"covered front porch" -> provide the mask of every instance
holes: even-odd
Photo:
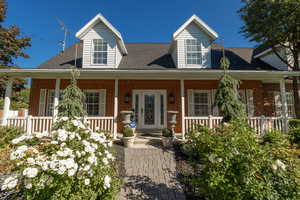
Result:
[[[222,119],[216,110],[213,106],[213,97],[214,91],[217,87],[217,81],[224,71],[220,70],[205,70],[201,71],[177,70],[142,70],[138,71],[116,70],[81,70],[81,75],[78,81],[78,85],[81,89],[89,91],[102,91],[97,98],[104,98],[105,103],[100,103],[96,106],[99,112],[94,112],[91,105],[94,103],[90,101],[91,112],[97,115],[84,117],[89,124],[92,130],[103,130],[111,133],[114,138],[117,138],[117,133],[122,131],[122,120],[119,112],[126,110],[133,110],[134,114],[133,118],[137,123],[137,127],[139,131],[148,130],[158,130],[164,128],[169,127],[168,118],[168,111],[178,111],[177,119],[176,132],[178,136],[184,139],[186,133],[194,128],[198,123],[213,128],[219,125]],[[10,69],[4,71],[9,80],[6,87],[4,110],[4,115],[1,125],[20,126],[29,134],[33,132],[44,131],[50,131],[53,123],[56,119],[58,111],[56,107],[59,103],[60,91],[66,87],[70,73],[69,69],[52,70],[38,69]],[[247,121],[257,132],[262,133],[270,129],[275,129],[287,132],[288,126],[288,104],[286,96],[286,77],[300,75],[293,72],[288,72],[238,71],[228,71],[233,76],[243,81],[241,87],[247,96],[248,91],[253,90],[254,95],[252,99],[253,103],[248,105],[248,111],[249,117]],[[7,114],[10,107],[10,100],[13,78],[26,77],[32,78],[32,89],[30,111],[29,117],[21,117],[9,118]],[[261,88],[263,83],[276,83],[280,85],[281,111],[281,116],[267,116],[262,105],[264,100],[259,98],[263,90]],[[49,99],[43,102],[37,100],[42,98]],[[50,101],[50,93],[53,97],[53,101]],[[252,98],[246,99],[249,104]],[[44,88],[44,96],[40,95]],[[208,100],[201,101],[204,96]],[[191,99],[197,99],[197,102],[191,101]],[[251,105],[256,108],[251,111]]]

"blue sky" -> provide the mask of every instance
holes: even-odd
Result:
[[[219,34],[218,41],[224,43],[226,47],[251,47],[256,44],[250,43],[239,31],[243,23],[238,16],[237,11],[241,6],[240,0],[136,0],[52,0],[8,0],[8,9],[6,25],[10,25],[14,24],[20,27],[23,34],[32,37],[32,47],[29,47],[26,51],[30,56],[29,60],[20,58],[16,61],[17,66],[30,68],[35,67],[57,53],[61,50],[59,43],[63,38],[63,33],[58,24],[56,18],[61,19],[70,31],[67,42],[67,46],[76,42],[75,33],[98,13],[102,13],[121,33],[126,42],[169,42],[174,32],[193,14],[197,15]]]

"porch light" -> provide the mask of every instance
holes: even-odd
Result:
[[[169,102],[169,104],[175,104],[175,96],[172,92],[171,94],[170,92],[168,100]]]
[[[131,94],[130,93],[126,93],[125,95],[124,102],[125,104],[129,104],[129,103],[131,99]]]

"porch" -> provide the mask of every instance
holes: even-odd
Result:
[[[116,70],[107,71],[97,70],[83,70],[77,84],[81,89],[91,91],[99,91],[98,97],[103,100],[97,105],[98,111],[95,116],[88,116],[85,118],[90,124],[90,128],[94,130],[100,129],[111,133],[114,138],[117,138],[117,133],[122,130],[122,124],[120,114],[121,111],[134,109],[138,119],[139,128],[158,129],[168,127],[168,120],[167,111],[178,111],[176,131],[184,140],[186,133],[194,128],[198,123],[213,128],[219,125],[222,119],[217,113],[213,107],[213,93],[217,86],[217,81],[224,71],[219,70],[192,71],[184,70],[175,70],[169,71],[165,70],[137,71],[134,72],[121,70],[117,72]],[[21,126],[28,134],[38,131],[50,131],[52,123],[55,121],[58,111],[55,107],[59,104],[60,91],[68,85],[68,80],[70,70],[47,70],[24,69],[20,70],[7,70],[7,76],[10,77],[6,89],[4,111],[4,116],[1,125]],[[270,128],[287,132],[288,126],[288,106],[286,92],[286,77],[298,74],[287,72],[229,71],[229,73],[235,77],[243,81],[241,88],[244,92],[246,101],[252,102],[248,107],[249,113],[248,124],[261,134]],[[12,80],[17,77],[32,77],[32,82],[30,116],[26,118],[14,117],[16,118],[9,118],[6,113],[9,111],[12,86]],[[278,84],[281,105],[280,108],[280,116],[276,117],[270,115],[266,115],[266,109],[264,85],[271,82]],[[198,99],[203,97],[207,98],[204,103],[200,102],[195,103],[190,99]],[[252,90],[252,99],[247,97],[248,91]],[[50,95],[54,99],[49,99]],[[46,99],[44,102],[40,99]]]

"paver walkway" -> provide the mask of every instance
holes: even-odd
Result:
[[[125,172],[124,185],[120,193],[119,199],[122,200],[128,199],[133,200],[142,200],[146,199],[161,200],[185,200],[185,196],[180,184],[176,178],[176,162],[174,158],[174,152],[152,147],[153,148],[124,148],[124,158]]]

